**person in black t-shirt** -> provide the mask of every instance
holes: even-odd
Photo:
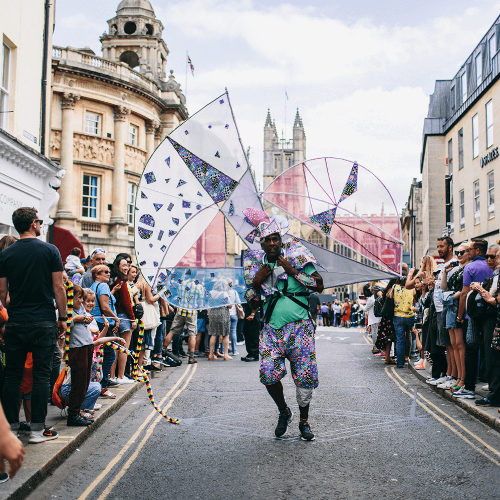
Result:
[[[60,253],[55,246],[37,239],[41,232],[43,221],[39,219],[36,209],[23,207],[16,210],[12,217],[14,225],[21,237],[18,241],[0,253],[0,301],[7,306],[9,318],[5,328],[5,338],[6,368],[3,397],[4,410],[13,432],[19,431],[19,404],[18,397],[27,353],[32,351],[33,363],[32,418],[30,444],[57,438],[56,431],[45,429],[50,377],[53,353],[59,335],[63,335],[66,329],[66,295],[62,277],[63,269]],[[59,313],[59,321],[56,322],[54,299]],[[7,302],[7,293],[11,301]]]

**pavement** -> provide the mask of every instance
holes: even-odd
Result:
[[[57,498],[72,499],[137,499],[170,498],[181,499],[270,498],[288,500],[298,498],[350,499],[428,497],[437,499],[460,498],[495,498],[500,488],[500,429],[498,408],[477,408],[471,400],[457,400],[443,391],[424,383],[425,375],[413,369],[397,370],[371,354],[371,342],[361,329],[318,328],[316,334],[320,384],[311,406],[310,422],[317,439],[309,444],[298,438],[298,410],[290,373],[284,378],[285,396],[296,416],[284,439],[276,439],[273,433],[277,415],[276,408],[258,380],[258,363],[243,363],[244,346],[237,347],[241,354],[230,361],[209,362],[206,358],[198,358],[198,364],[166,369],[152,380],[156,401],[168,414],[181,419],[181,425],[169,424],[152,410],[142,383],[118,388],[116,400],[98,399],[104,406],[97,414],[96,423],[88,428],[68,428],[59,410],[50,406],[48,422],[61,434],[58,440],[27,446],[25,464],[13,480],[0,485],[0,498],[38,500]],[[482,390],[478,386],[477,395],[483,397]]]
[[[139,390],[146,390],[143,382],[123,385],[110,389],[117,397],[113,399],[99,397],[97,403],[102,404],[102,408],[95,412],[95,423],[88,427],[67,427],[66,422],[67,418],[64,410],[61,410],[55,406],[49,405],[46,422],[46,426],[52,426],[58,433],[58,439],[36,444],[25,444],[26,453],[22,468],[17,473],[14,479],[0,485],[0,500],[6,499],[15,500],[24,498],[28,495],[75,451],[79,451],[78,447],[103,425],[102,424],[114,414]],[[172,372],[165,369],[161,372],[153,372],[151,376],[158,380],[166,380]],[[20,421],[25,420],[22,408],[20,414]]]

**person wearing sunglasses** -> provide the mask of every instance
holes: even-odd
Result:
[[[92,277],[94,282],[90,288],[96,295],[96,306],[91,312],[96,321],[101,332],[105,327],[104,316],[108,320],[110,329],[113,335],[117,335],[119,328],[120,320],[117,314],[115,305],[116,300],[109,287],[110,271],[106,265],[98,265],[92,268]],[[110,371],[115,359],[115,350],[110,347],[105,345],[103,348],[103,362],[102,366],[103,376],[101,384],[102,387],[101,396],[111,398],[115,396],[109,392],[108,387],[117,385],[110,381]]]
[[[33,352],[33,370],[32,413],[30,443],[38,443],[57,438],[57,432],[45,428],[51,368],[58,336],[66,331],[66,294],[63,282],[63,267],[60,253],[56,247],[39,239],[43,222],[39,217],[36,208],[23,207],[14,211],[12,218],[15,229],[20,234],[20,239],[0,253],[0,300],[7,308],[9,317],[5,329],[5,351],[6,367],[3,398],[5,414],[13,432],[17,434],[19,430],[19,394],[27,353]],[[54,299],[60,316],[57,322],[54,306]],[[8,291],[10,301],[6,300]]]

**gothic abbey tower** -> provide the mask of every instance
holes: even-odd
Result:
[[[263,172],[264,186],[264,190],[270,183],[270,182],[285,170],[296,164],[306,159],[306,138],[302,121],[297,108],[293,129],[293,139],[287,141],[283,138],[279,139],[274,120],[271,119],[270,111],[268,111],[264,129],[264,168]]]

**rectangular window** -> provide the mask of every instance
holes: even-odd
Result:
[[[477,114],[473,116],[472,121],[472,146],[473,158],[477,158],[479,154],[479,150],[478,123],[478,114]]]
[[[494,192],[494,172],[492,171],[487,174],[487,186],[488,194],[487,198],[488,204],[488,219],[491,219],[495,217]]]
[[[137,188],[136,184],[128,183],[127,206],[127,221],[130,225],[134,223],[134,214],[135,204],[136,198]]]
[[[82,208],[82,217],[93,218],[97,219],[98,215],[99,185],[99,178],[96,176],[87,174],[83,174],[83,185]]]
[[[492,100],[491,100],[485,105],[486,115],[486,148],[492,147],[493,143],[493,117]]]
[[[480,197],[479,180],[475,180],[473,187],[474,199],[474,223],[475,225],[480,223]]]
[[[482,80],[482,54],[480,53],[476,56],[475,60],[476,80],[476,87],[477,87],[481,84]]]
[[[292,155],[288,154],[286,155],[285,156],[285,168],[287,169],[291,167],[292,165]]]
[[[453,194],[453,181],[451,178],[450,185],[450,228],[452,235],[454,231],[454,213]]]
[[[466,71],[461,75],[460,79],[461,85],[462,101],[462,105],[467,99],[468,92],[467,85],[467,73]]]
[[[138,131],[138,127],[134,125],[130,124],[129,127],[129,144],[135,146],[137,146],[137,139],[138,139],[137,135]]]
[[[96,113],[90,112],[86,112],[85,117],[85,133],[90,134],[97,135],[101,135],[101,131],[102,115]]]
[[[448,142],[448,174],[451,175],[453,174],[453,147],[452,140],[451,138]]]
[[[495,55],[497,50],[496,43],[496,34],[492,34],[494,35],[489,39],[489,46],[490,64],[490,68],[492,68],[492,62],[493,58]]]
[[[454,109],[455,111],[456,103],[456,99],[455,86],[452,86],[450,92],[450,104],[452,112]]]
[[[274,155],[274,167],[275,171],[278,171],[280,168],[280,155]]]
[[[9,121],[9,106],[10,84],[11,51],[11,49],[4,43],[2,47],[2,65],[0,68],[1,72],[0,77],[0,128],[7,130]]]
[[[461,231],[465,229],[465,203],[464,190],[459,191],[459,212],[460,222],[459,220],[460,225],[460,229]]]
[[[459,130],[458,135],[458,145],[459,165],[459,170],[463,169],[464,167],[463,143],[463,142],[463,128]]]

